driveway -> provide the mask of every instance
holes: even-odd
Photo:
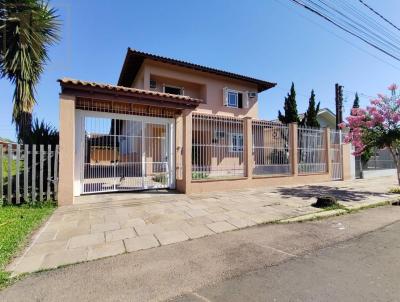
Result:
[[[390,199],[394,196],[387,193],[388,189],[396,184],[394,177],[383,177],[378,179],[323,183],[309,186],[286,186],[271,188],[258,188],[212,193],[186,195],[167,192],[106,195],[94,195],[79,199],[79,204],[59,208],[33,238],[27,249],[9,266],[9,270],[16,274],[57,267],[63,265],[117,255],[128,252],[133,252],[230,231],[321,211],[311,206],[318,194],[333,194],[348,207],[372,204]]]

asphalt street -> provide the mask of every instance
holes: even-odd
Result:
[[[202,288],[194,292],[173,300],[174,301],[200,302],[209,301],[229,302],[274,301],[348,301],[356,302],[379,301],[400,301],[400,288],[399,284],[400,274],[400,223],[398,222],[384,228],[351,240],[301,257],[297,257],[282,264],[258,270]]]

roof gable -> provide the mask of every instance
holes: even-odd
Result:
[[[196,64],[160,56],[139,51],[128,48],[127,52],[118,82],[118,86],[130,87],[136,76],[144,60],[148,59],[165,63],[183,67],[198,71],[205,72],[222,76],[229,78],[236,79],[252,83],[257,85],[258,93],[273,87],[277,84],[249,77],[233,73],[212,68]]]

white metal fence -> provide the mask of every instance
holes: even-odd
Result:
[[[307,174],[322,173],[327,171],[327,147],[325,131],[322,129],[318,129],[298,127],[298,143],[297,147],[298,167],[298,174]]]
[[[192,120],[192,179],[196,180],[200,179],[215,178],[237,177],[244,176],[244,167],[245,169],[243,154],[244,156],[244,124],[242,119],[194,113]]]
[[[37,202],[41,202],[45,200],[56,200],[58,189],[58,166],[59,150],[58,146],[30,145],[22,145],[10,144],[7,146],[0,146],[0,161],[1,165],[0,174],[0,204],[4,203],[9,204],[16,203],[14,204]]]
[[[363,168],[367,170],[396,169],[396,166],[390,153],[389,149],[376,149],[378,150],[374,150],[374,153]]]
[[[122,191],[167,188],[171,185],[170,165],[171,161],[170,150],[170,120],[152,117],[116,115],[110,116],[96,115],[92,114],[84,116],[84,128],[82,170],[82,193],[92,193],[112,191]]]
[[[342,151],[341,147],[343,138],[342,135],[342,131],[338,130],[335,130],[331,129],[330,132],[330,148],[329,153],[330,151],[331,167],[332,171],[331,172],[331,176],[332,180],[339,180],[343,179],[343,160]]]
[[[253,173],[255,175],[289,175],[291,172],[290,156],[290,150],[289,127],[281,124],[258,120],[252,120],[252,131],[253,153],[254,162]]]

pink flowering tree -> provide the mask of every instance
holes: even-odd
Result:
[[[351,142],[355,150],[353,154],[357,156],[361,155],[371,147],[378,148],[388,148],[396,165],[398,181],[400,186],[400,95],[397,89],[397,85],[393,84],[388,87],[390,92],[389,96],[381,94],[375,99],[370,102],[371,104],[366,109],[360,108],[353,108],[350,116],[346,118],[346,122],[339,125],[340,128],[348,128],[349,131],[345,139],[346,144]]]

